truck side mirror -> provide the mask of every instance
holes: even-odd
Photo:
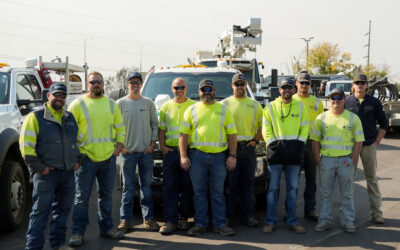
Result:
[[[49,89],[43,89],[41,94],[41,98],[43,102],[43,103],[48,101],[47,94],[49,91]]]

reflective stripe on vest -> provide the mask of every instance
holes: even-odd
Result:
[[[175,134],[171,135],[166,135],[166,139],[179,139],[180,135],[178,134]]]
[[[90,117],[89,112],[86,105],[83,100],[83,98],[79,98],[79,101],[87,123],[88,138],[83,142],[79,145],[81,146],[86,144],[104,142],[115,142],[115,140],[112,135],[113,127],[113,126],[111,123],[110,128],[110,137],[108,138],[93,138],[93,130],[92,123]],[[109,99],[111,113],[114,114],[114,105],[113,101]]]
[[[343,141],[343,138],[339,136],[326,136],[327,124],[326,126],[325,119],[325,113],[322,113],[321,116],[321,123],[323,130],[323,136],[322,140],[325,141]],[[353,127],[354,123],[354,113],[350,112],[350,116],[349,125],[351,127]],[[350,142],[354,142],[354,138],[352,138],[351,137]],[[321,148],[325,149],[329,149],[326,147],[322,147],[321,145]],[[326,145],[329,146],[339,146],[337,145]],[[339,149],[337,148],[330,148],[333,149]],[[348,146],[342,146],[345,147],[350,147]],[[350,149],[351,151],[352,147],[352,145]],[[316,132],[314,129],[313,132]],[[345,150],[342,148],[341,148],[341,149]],[[347,148],[346,150],[348,150]]]
[[[36,138],[37,134],[36,136],[36,132],[28,130],[24,130],[23,135],[24,136],[28,136]]]
[[[319,108],[319,106],[320,100],[318,99],[316,99],[315,108],[314,106],[314,111],[317,112]]]
[[[237,140],[251,140],[255,137],[251,136],[238,135],[237,138]]]

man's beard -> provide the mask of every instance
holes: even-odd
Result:
[[[97,87],[98,88],[94,88],[93,91],[94,96],[98,97],[103,95],[103,90],[101,88]]]
[[[59,110],[63,109],[64,104],[63,104],[59,101],[52,101],[54,102],[50,102],[50,107],[54,109],[56,111],[61,111]]]
[[[215,97],[215,94],[211,94],[209,95],[204,95],[200,97],[200,100],[205,102],[208,103],[212,103],[210,102],[214,101]]]

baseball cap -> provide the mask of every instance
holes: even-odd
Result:
[[[367,76],[364,74],[356,74],[358,75],[354,76],[353,81],[354,82],[368,82]]]
[[[335,94],[338,94],[344,97],[345,95],[344,91],[343,90],[338,88],[334,88],[331,92],[329,96],[330,97]]]
[[[307,72],[303,72],[299,74],[297,80],[297,82],[310,82],[311,78],[309,74]]]
[[[143,80],[142,77],[142,76],[139,72],[133,71],[129,73],[126,79],[126,81],[128,81],[132,78],[140,78],[138,79]]]
[[[284,86],[288,86],[286,85],[290,86],[295,87],[295,85],[292,79],[286,79],[282,80],[282,81],[280,85],[280,89],[281,88]]]
[[[60,92],[67,93],[67,89],[65,85],[61,83],[55,83],[51,85],[49,89],[49,93],[54,94],[52,93]]]
[[[233,76],[232,80],[232,84],[233,83],[240,81],[248,83],[247,82],[245,75],[241,73],[237,73]]]
[[[212,80],[208,79],[204,79],[200,81],[199,85],[199,89],[200,89],[206,86],[213,87],[214,87],[214,82]]]

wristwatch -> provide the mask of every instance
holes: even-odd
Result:
[[[235,154],[231,154],[228,156],[235,158],[236,160],[237,156],[236,154]]]

